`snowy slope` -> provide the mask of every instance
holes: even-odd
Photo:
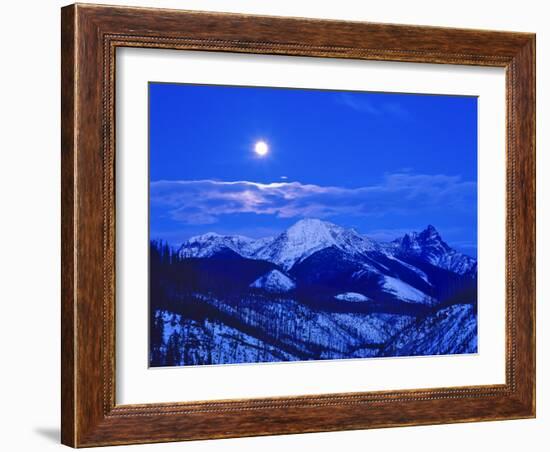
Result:
[[[210,318],[199,320],[166,311],[155,311],[155,328],[160,329],[160,338],[151,351],[151,361],[154,366],[241,363],[396,356],[435,355],[457,353],[477,353],[477,317],[471,305],[453,305],[421,318],[398,314],[376,313],[339,313],[315,310],[290,299],[278,298],[243,299],[239,307],[211,297],[203,297],[201,302],[209,304],[224,313],[225,320]]]
[[[253,282],[249,287],[256,288],[260,288],[265,290],[269,292],[278,293],[282,293],[290,291],[294,289],[297,285],[289,277],[285,275],[281,272],[277,270],[273,270],[268,273],[262,276]]]
[[[388,258],[395,261],[412,271],[428,284],[431,285],[428,278],[427,274],[423,271],[414,266],[407,263],[391,255],[387,255]]]
[[[437,355],[463,353],[477,353],[477,316],[472,305],[453,305],[440,310],[417,324],[413,324],[407,328],[403,329],[392,341],[381,354],[389,356]]]
[[[429,304],[431,303],[428,296],[423,292],[396,278],[388,276],[383,276],[381,285],[384,290],[393,294],[397,298],[406,302]]]
[[[198,322],[167,311],[158,311],[154,314],[162,332],[162,341],[151,350],[151,360],[153,367],[168,366],[198,365],[224,363],[229,364],[235,363],[252,362],[292,361],[299,358],[278,347],[267,344],[263,340],[241,331],[236,328],[215,320],[207,320],[203,322]]]
[[[343,301],[357,302],[361,302],[370,301],[370,298],[362,294],[354,292],[345,292],[347,293],[342,293],[335,296],[336,299]]]

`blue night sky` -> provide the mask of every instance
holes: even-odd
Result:
[[[449,244],[464,253],[475,256],[477,251],[477,97],[336,91],[149,83],[150,195],[150,236],[176,245],[194,235],[210,232],[260,237],[278,234],[301,218],[320,218],[358,231],[378,240],[391,240],[409,231],[420,231],[429,224],[434,225]],[[258,140],[267,143],[270,151],[262,158],[253,151]]]

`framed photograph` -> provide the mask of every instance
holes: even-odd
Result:
[[[62,443],[78,447],[523,418],[535,417],[535,38],[533,34],[75,4],[62,9]]]

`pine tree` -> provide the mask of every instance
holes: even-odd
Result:
[[[166,366],[178,366],[185,363],[181,362],[182,353],[181,348],[182,344],[181,335],[175,330],[170,336],[167,344],[166,357]]]
[[[164,333],[164,323],[161,312],[157,311],[154,315],[150,327],[150,366],[160,366],[164,365],[164,358],[162,350]]]

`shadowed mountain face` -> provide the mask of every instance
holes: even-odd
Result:
[[[444,242],[435,228],[430,224],[426,229],[419,233],[415,233],[407,234],[402,238],[396,240],[392,243],[398,255],[411,258],[416,256],[421,261],[428,262],[435,266],[460,274],[470,274],[474,271],[477,271],[477,261],[470,257],[457,252],[450,247]]]
[[[352,230],[319,220],[310,219],[300,221],[277,236],[259,239],[210,233],[189,239],[177,251],[152,241],[150,256],[150,362],[152,366],[212,364],[446,354],[453,353],[472,353],[477,351],[477,261],[452,249],[432,225],[418,233],[413,232],[389,243],[378,243]]]

